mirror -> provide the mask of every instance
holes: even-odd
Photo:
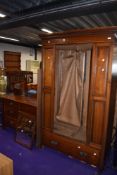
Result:
[[[16,133],[15,141],[20,144],[26,147],[31,149],[33,145],[36,133],[36,130],[35,121],[33,121],[33,120],[29,118],[29,114],[21,111],[19,111],[18,116],[17,122]],[[34,118],[33,116],[32,118]]]
[[[87,48],[87,45],[82,45],[78,46],[74,45],[69,45],[71,46],[57,46],[56,50],[56,55],[55,82],[55,103],[54,128],[54,132],[58,133],[59,134],[85,142],[86,140],[86,133],[87,119],[88,101],[89,89],[90,71],[91,49]]]

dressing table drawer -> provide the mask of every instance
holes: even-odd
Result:
[[[4,103],[4,109],[7,110],[17,111],[18,109],[18,103],[13,101],[14,100],[6,100],[5,98]]]
[[[15,95],[10,96],[6,95],[3,100],[4,100],[4,109],[3,126],[6,127],[12,127],[16,129],[18,124],[18,119],[19,111],[23,113],[26,113],[28,117],[29,115],[30,120],[36,120],[36,106],[31,104],[35,104],[36,99],[32,99],[27,97],[17,96],[13,96]]]

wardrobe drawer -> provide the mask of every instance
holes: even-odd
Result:
[[[83,145],[78,145],[76,146],[75,144],[74,149],[75,156],[74,154],[74,156],[78,158],[80,160],[88,163],[95,166],[98,166],[99,162],[100,152],[100,150],[93,148],[88,145],[85,145],[81,144]]]
[[[63,152],[68,155],[71,155],[72,151],[72,145],[67,142],[64,138],[51,132],[52,131],[43,131],[42,136],[43,134],[42,138],[42,142],[43,144],[55,149],[56,149]]]
[[[42,142],[43,144],[55,149],[61,151],[70,156],[77,158],[82,161],[85,162],[86,162],[92,165],[98,166],[99,164],[100,154],[100,150],[99,150],[88,145],[82,143],[82,144],[77,142],[76,140],[69,140],[69,138],[65,137],[63,137],[61,136],[46,130],[47,131],[43,131]]]

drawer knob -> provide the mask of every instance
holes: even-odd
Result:
[[[78,146],[76,147],[79,149],[82,147]]]
[[[106,70],[103,68],[100,70],[103,72]]]
[[[106,61],[104,60],[106,59],[102,59],[102,62]]]
[[[67,40],[64,38],[61,40],[64,42]]]
[[[98,154],[95,152],[92,154],[95,156]]]

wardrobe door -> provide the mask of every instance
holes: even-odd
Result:
[[[90,114],[89,118],[90,122],[89,128],[88,128],[90,131],[90,145],[101,150],[100,165],[101,166],[104,159],[104,154],[105,150],[106,140],[108,121],[109,102],[110,94],[111,74],[111,65],[112,67],[111,60],[111,53],[112,48],[107,44],[102,44],[100,43],[95,45],[92,63],[92,71],[91,80],[92,80],[91,84],[90,103],[89,105],[90,109],[89,114]]]
[[[64,45],[60,44],[56,45],[48,45],[44,46],[43,51],[43,71],[42,94],[42,112],[43,116],[42,122],[43,132],[42,139],[42,143],[52,147],[53,148],[58,149],[68,154],[76,157],[89,163],[97,166],[103,168],[104,163],[105,149],[107,136],[108,132],[107,130],[109,118],[108,119],[109,105],[110,94],[111,78],[111,69],[112,65],[111,61],[112,55],[112,48],[111,44],[105,43],[96,43],[89,48],[84,44],[71,44]]]
[[[54,55],[54,51],[52,47],[48,48],[44,48],[43,53],[43,77],[42,92],[43,102],[42,100],[43,105],[42,103],[43,109],[43,126],[45,129],[49,129],[50,130],[52,126],[52,119],[53,103],[53,87],[54,81],[53,83],[54,77],[54,69],[53,65],[54,61],[53,62]]]

